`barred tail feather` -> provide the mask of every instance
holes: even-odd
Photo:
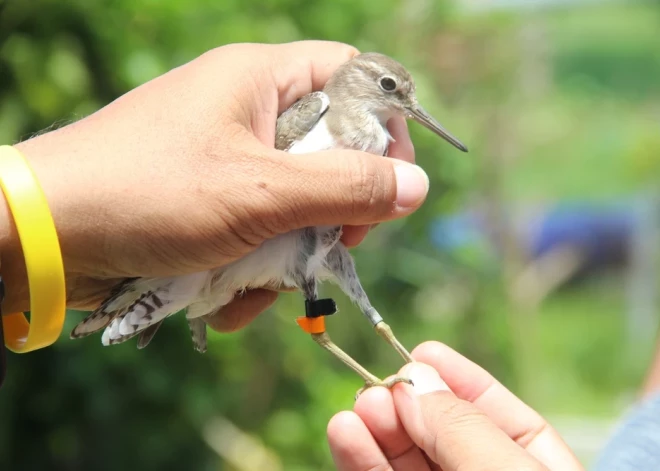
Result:
[[[105,329],[102,336],[102,344],[106,346],[121,343],[139,335],[138,348],[145,348],[152,339],[164,319],[186,308],[193,303],[203,290],[209,288],[211,277],[209,272],[200,272],[188,275],[165,278],[131,278],[117,286],[102,305],[76,326],[71,333],[71,338],[81,338]],[[196,348],[205,350],[206,346],[205,327],[204,323],[204,332],[199,325],[194,328],[197,336]]]
[[[123,343],[141,334],[141,332],[134,332],[127,335],[116,335],[110,339],[109,334],[111,330],[109,326],[104,332],[102,336],[102,344],[105,346],[114,345],[118,344]]]
[[[107,326],[102,337],[102,345],[111,345],[123,342],[161,322],[166,318],[182,310],[191,304],[210,280],[208,271],[188,275],[150,280],[143,283],[140,296],[134,300],[122,315],[115,317]],[[149,335],[145,334],[146,345]],[[155,335],[155,329],[150,335]]]
[[[117,285],[111,292],[110,296],[104,300],[100,306],[90,314],[73,329],[70,335],[72,339],[82,338],[95,333],[107,327],[112,321],[115,318],[140,295],[140,293],[135,291],[135,285],[137,278],[130,278]]]

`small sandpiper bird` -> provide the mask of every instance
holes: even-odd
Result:
[[[203,318],[229,303],[238,291],[269,286],[282,286],[300,289],[305,297],[307,306],[318,301],[317,285],[320,280],[330,279],[335,281],[374,326],[376,331],[408,362],[412,361],[410,354],[395,337],[391,329],[372,305],[359,280],[353,260],[345,246],[340,241],[342,226],[320,226],[293,231],[266,241],[252,253],[224,267],[188,275],[163,278],[145,278],[129,279],[122,283],[101,306],[74,328],[71,338],[80,338],[105,329],[102,338],[103,345],[118,344],[138,335],[138,349],[147,346],[164,320],[185,308],[195,350],[206,352],[206,325]],[[301,98],[277,119],[275,148],[289,153],[298,154],[341,148],[358,150],[385,156],[392,138],[386,127],[388,120],[397,115],[414,119],[466,153],[468,149],[447,131],[417,103],[413,78],[401,64],[382,54],[364,52],[340,66],[321,91],[311,93]],[[311,334],[313,339],[365,379],[365,388],[379,385],[390,387],[399,382],[411,382],[400,376],[385,382],[373,375],[333,343],[325,332]]]

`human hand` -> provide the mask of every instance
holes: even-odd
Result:
[[[333,151],[304,155],[290,155],[273,149],[276,117],[302,95],[321,88],[337,66],[359,53],[350,46],[329,42],[307,41],[281,45],[236,44],[218,48],[137,88],[92,115],[63,128],[16,145],[28,159],[46,195],[60,239],[66,275],[68,307],[91,310],[108,294],[110,288],[125,277],[178,275],[220,267],[242,257],[276,235],[307,226],[346,224],[342,240],[350,247],[360,242],[370,225],[409,214],[423,202],[429,185],[424,174],[412,165],[414,153],[404,119],[392,120],[389,128],[396,141],[391,147],[391,155],[403,161],[350,151]],[[0,207],[0,255],[7,294],[3,307],[4,313],[30,309],[21,249],[6,204]],[[275,301],[277,287],[265,287],[238,298],[208,321],[217,330],[232,330],[245,324]]]
[[[390,391],[384,388],[372,388],[363,393],[356,403],[354,412],[344,411],[334,416],[328,426],[328,438],[335,463],[340,471],[365,471],[370,470],[419,471],[430,470],[457,471],[531,470],[570,471],[584,470],[579,462],[554,429],[537,413],[515,396],[483,369],[448,347],[437,342],[427,342],[416,348],[411,355],[420,363],[406,364],[401,373],[413,379],[414,385],[398,384]]]

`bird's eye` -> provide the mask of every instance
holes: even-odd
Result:
[[[393,91],[395,90],[397,86],[396,82],[393,78],[389,77],[383,77],[380,81],[380,86],[384,91],[389,92]]]

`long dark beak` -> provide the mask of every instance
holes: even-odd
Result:
[[[416,103],[407,109],[409,117],[413,119],[449,142],[457,148],[464,152],[468,152],[468,148],[443,127],[430,115],[420,106]]]

